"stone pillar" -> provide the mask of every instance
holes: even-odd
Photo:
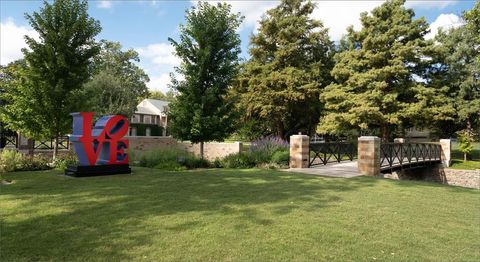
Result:
[[[291,136],[290,137],[290,154],[289,167],[292,168],[308,168],[309,166],[309,136],[305,135],[293,135]]]
[[[368,176],[375,176],[380,174],[380,138],[375,136],[363,136],[358,139],[358,170],[360,174]]]
[[[449,167],[451,163],[451,140],[449,139],[440,139],[441,151],[442,149],[441,156],[441,160],[444,167]]]
[[[403,138],[394,138],[394,143],[405,143],[405,139]]]

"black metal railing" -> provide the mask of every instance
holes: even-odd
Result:
[[[53,150],[54,146],[54,139],[50,139],[48,140],[35,140],[34,143],[34,149],[40,149],[49,150]],[[69,149],[69,137],[67,136],[63,136],[58,138],[58,149]]]
[[[441,145],[437,143],[381,143],[380,150],[380,169],[384,170],[387,169],[409,168],[417,166],[425,166],[425,165],[441,161],[441,151],[442,153]]]
[[[5,148],[9,147],[16,148],[18,147],[18,136],[15,134],[11,135],[1,135],[0,138],[0,148]]]
[[[324,165],[331,162],[352,161],[357,157],[357,146],[355,143],[341,142],[325,142],[323,143],[310,143],[309,150],[309,166]]]

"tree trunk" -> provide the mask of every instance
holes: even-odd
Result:
[[[31,157],[33,157],[34,153],[34,146],[35,148],[34,140],[32,139],[28,139],[27,141],[28,151],[28,155]]]
[[[382,141],[384,142],[388,142],[389,136],[389,129],[387,124],[386,124],[382,126]]]
[[[200,142],[200,155],[201,159],[204,159],[204,142],[202,142],[204,141]]]
[[[465,151],[464,156],[464,162],[468,161],[467,160],[467,154]]]
[[[57,158],[58,154],[58,136],[59,135],[55,136],[54,140],[53,151],[53,160],[55,160]]]

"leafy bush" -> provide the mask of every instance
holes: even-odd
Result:
[[[78,165],[78,159],[75,153],[71,151],[66,152],[68,153],[61,154],[54,160],[53,165],[56,169],[63,170],[67,168],[69,166],[73,166]]]
[[[289,155],[289,143],[277,137],[266,137],[264,138],[253,141],[248,151],[237,154],[230,155],[219,161],[220,167],[231,168],[240,168],[265,167],[270,168],[288,165]]]
[[[26,171],[30,171],[43,170],[51,169],[50,161],[50,157],[42,155],[35,155],[31,157],[25,155],[15,150],[11,150],[5,149],[0,154],[0,172]]]
[[[11,172],[16,170],[20,167],[22,162],[23,162],[24,156],[23,154],[16,151],[17,150],[4,149],[0,154],[0,172]]]
[[[143,167],[155,168],[169,170],[178,170],[185,169],[209,167],[211,165],[207,160],[198,158],[191,154],[180,149],[160,149],[146,152],[141,154],[138,152],[135,153],[135,159],[132,161],[133,165],[137,165]]]
[[[232,154],[227,156],[221,160],[220,161],[220,167],[229,168],[250,168],[255,167],[257,163],[249,152],[245,152],[245,153]]]
[[[288,165],[289,161],[289,151],[287,150],[280,150],[282,151],[277,151],[272,155],[271,162],[276,164],[283,165]]]
[[[24,156],[17,170],[22,171],[30,171],[47,170],[52,168],[52,167],[51,163],[50,165],[51,157],[45,155],[37,154],[31,157],[25,156]]]
[[[288,150],[289,146],[288,142],[279,137],[269,136],[252,141],[251,145],[249,150],[252,152],[262,152],[262,154],[271,156],[269,157],[270,159],[274,152],[284,150]]]

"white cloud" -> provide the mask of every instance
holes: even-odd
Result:
[[[169,74],[165,73],[163,73],[158,76],[152,75],[154,76],[150,76],[150,80],[147,84],[147,87],[152,91],[160,91],[164,93],[167,93],[165,92],[169,91],[168,86],[171,82],[171,80]]]
[[[458,16],[450,13],[451,14],[442,14],[438,16],[434,22],[430,24],[430,33],[428,33],[425,37],[426,39],[430,39],[434,38],[440,28],[444,29],[442,30],[447,30],[451,28],[455,28],[460,26],[464,23],[462,19]]]
[[[424,1],[418,0],[407,0],[405,4],[406,8],[419,8],[428,9],[435,8],[442,9],[448,6],[456,4],[459,0],[451,0],[447,1],[439,0],[422,0]]]
[[[174,47],[167,43],[158,43],[156,44],[152,44],[145,47],[141,47],[136,49],[140,56],[150,60],[153,64],[162,65],[169,65],[176,66],[180,64],[180,60],[174,53]]]
[[[323,21],[325,27],[329,28],[329,34],[332,40],[337,41],[341,39],[342,35],[346,34],[346,28],[353,25],[356,30],[361,29],[360,17],[360,13],[373,10],[376,7],[381,5],[384,1],[316,1],[317,6],[312,15],[313,18]]]
[[[1,22],[0,27],[0,64],[5,65],[13,61],[23,58],[23,54],[21,51],[22,48],[27,47],[27,45],[23,36],[28,35],[38,40],[38,33],[29,27],[21,26],[15,24],[13,18],[9,17],[5,21]]]
[[[168,87],[171,81],[169,74],[174,71],[174,66],[179,66],[181,61],[174,53],[174,48],[168,43],[156,43],[144,47],[140,47],[135,49],[139,54],[141,60],[140,65],[146,72],[150,76],[150,81],[147,85],[150,90],[158,90],[165,92],[169,90]]]
[[[97,3],[97,7],[103,9],[109,9],[111,8],[113,4],[111,0],[102,0]]]

